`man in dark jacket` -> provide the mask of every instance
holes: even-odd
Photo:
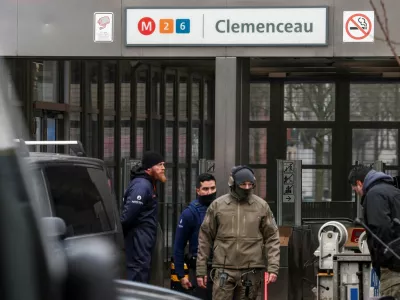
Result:
[[[149,151],[144,153],[140,167],[136,170],[132,170],[131,175],[131,181],[124,195],[123,204],[123,208],[121,216],[121,222],[123,229],[125,241],[128,280],[136,281],[145,283],[149,283],[149,278],[151,266],[151,256],[156,241],[158,220],[157,219],[157,212],[158,198],[156,192],[156,181],[166,182],[164,159],[159,153]]]
[[[176,274],[181,283],[182,287],[186,290],[194,287],[193,296],[203,299],[212,299],[212,281],[210,280],[206,290],[197,287],[196,276],[196,263],[198,247],[198,238],[200,227],[204,219],[208,207],[216,197],[216,182],[215,178],[212,174],[204,173],[198,176],[196,185],[197,199],[193,200],[186,209],[182,212],[176,230],[174,249],[174,261]],[[188,266],[190,273],[191,281],[185,277],[184,270],[184,251],[188,240],[189,242]]]
[[[393,185],[393,178],[385,173],[373,170],[369,167],[361,165],[357,165],[351,171],[348,178],[353,190],[361,197],[361,201],[364,211],[364,222],[384,243],[388,244],[400,237],[400,226],[394,222],[395,218],[400,219],[400,190]],[[380,279],[380,290],[381,296],[392,296],[400,300],[400,263],[392,254],[385,252],[385,247],[367,233],[367,242],[371,257],[372,264]],[[399,247],[395,245],[391,246],[395,252],[399,253]]]

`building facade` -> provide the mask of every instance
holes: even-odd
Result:
[[[356,160],[366,162],[385,161],[389,173],[396,175],[399,169],[400,85],[400,69],[379,25],[378,18],[385,23],[381,6],[374,15],[369,1],[321,0],[283,1],[171,1],[115,0],[55,1],[39,0],[9,1],[1,0],[0,52],[8,64],[9,96],[22,109],[31,139],[44,140],[81,140],[89,155],[105,160],[112,176],[117,196],[122,198],[121,163],[123,158],[139,158],[146,149],[158,150],[166,157],[168,183],[161,187],[160,217],[170,246],[181,207],[195,197],[195,181],[198,159],[203,158],[214,160],[219,193],[226,192],[229,171],[234,164],[248,164],[255,169],[257,180],[257,193],[269,202],[276,213],[277,183],[277,159],[302,159],[303,217],[352,217],[355,209],[354,200],[346,179],[350,167]],[[399,2],[385,2],[392,41],[400,41],[396,13],[400,8]],[[43,148],[42,151],[59,151],[54,148]]]

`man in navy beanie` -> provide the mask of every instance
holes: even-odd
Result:
[[[157,221],[158,209],[158,197],[156,191],[156,185],[157,181],[166,182],[164,159],[159,153],[152,151],[146,151],[142,158],[140,167],[131,171],[131,181],[124,195],[121,219],[125,240],[127,271],[128,280],[145,283],[149,283],[151,267],[151,257],[156,242],[158,219]]]

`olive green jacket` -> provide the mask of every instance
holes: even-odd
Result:
[[[267,262],[267,271],[278,275],[280,258],[280,247],[279,232],[272,212],[266,201],[259,197],[252,194],[247,201],[238,201],[235,197],[233,191],[216,199],[209,207],[199,232],[199,241],[196,272],[196,276],[205,276],[207,273],[207,260],[210,255],[210,248],[213,244],[213,267],[232,269],[265,268],[265,262]]]

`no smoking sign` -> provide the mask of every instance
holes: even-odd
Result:
[[[374,11],[344,11],[343,16],[343,42],[374,42]]]

